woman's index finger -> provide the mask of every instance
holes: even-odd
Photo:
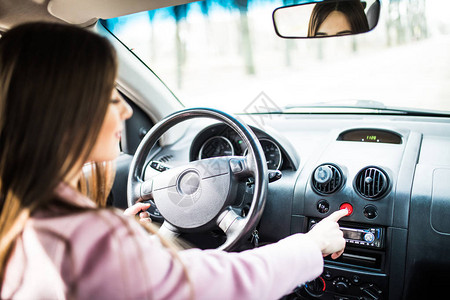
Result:
[[[326,218],[328,219],[336,222],[340,220],[343,216],[344,217],[348,215],[348,210],[346,209],[341,209],[339,210],[334,212],[329,216]]]

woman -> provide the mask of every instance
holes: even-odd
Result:
[[[361,33],[369,31],[369,26],[367,18],[364,12],[364,8],[359,0],[348,1],[329,3],[320,3],[316,4],[311,14],[308,29],[308,37],[319,37],[354,34]]]
[[[193,249],[176,252],[167,242],[149,234],[134,219],[125,217],[113,210],[102,208],[93,203],[103,203],[108,191],[108,161],[114,160],[120,152],[118,147],[123,121],[131,116],[131,110],[114,89],[116,63],[114,51],[107,41],[93,33],[66,25],[32,23],[19,26],[5,33],[0,41],[0,145],[0,272],[1,286],[0,295],[2,299],[58,299],[69,298],[92,299],[185,299],[189,298],[202,299],[243,299],[247,298],[274,299],[290,292],[296,285],[319,276],[323,267],[322,254],[337,257],[342,253],[345,243],[337,222],[347,211],[336,212],[317,225],[308,234],[296,234],[275,244],[239,253]],[[83,186],[82,167],[88,161],[92,166],[88,184]],[[77,189],[83,190],[91,199],[80,193]]]

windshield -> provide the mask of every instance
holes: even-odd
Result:
[[[294,111],[299,106],[324,104],[328,105],[396,107],[418,110],[433,110],[450,113],[450,20],[448,16],[450,2],[445,0],[383,1],[378,25],[373,31],[359,35],[320,39],[282,39],[275,34],[272,19],[272,11],[276,8],[292,1],[230,0],[226,1],[205,1],[130,15],[102,21],[106,27],[111,31],[150,68],[160,77],[186,107],[203,106],[212,107],[234,112],[248,112],[248,108],[256,101],[267,104],[273,111],[286,110]]]

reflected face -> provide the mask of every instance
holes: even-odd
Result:
[[[131,117],[132,113],[132,109],[131,108],[115,89],[114,89],[102,126],[93,149],[89,157],[89,161],[100,162],[113,160],[120,154],[119,143],[123,128],[123,121]]]
[[[339,11],[332,11],[322,23],[319,28],[315,36],[328,36],[343,35],[347,35],[352,33],[352,29],[349,21],[346,15]]]

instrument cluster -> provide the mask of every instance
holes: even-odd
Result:
[[[224,124],[215,124],[200,132],[194,140],[191,147],[190,156],[190,161],[222,156],[245,156],[247,153],[247,147],[243,140],[231,128]],[[280,170],[286,168],[290,168],[289,160],[287,159],[281,146],[279,143],[269,136],[260,131],[255,132],[255,133],[263,149],[269,170]]]

